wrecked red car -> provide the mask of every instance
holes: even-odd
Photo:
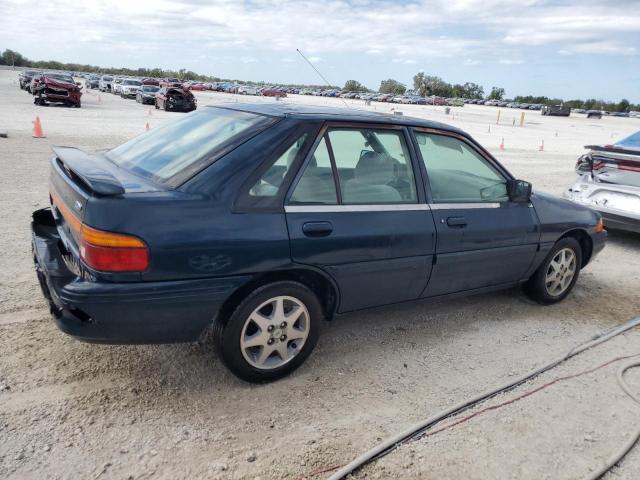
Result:
[[[178,111],[189,112],[197,109],[197,103],[195,98],[191,92],[182,88],[167,87],[163,87],[156,93],[155,100],[155,109],[163,109],[166,111]]]
[[[282,91],[278,89],[272,89],[265,89],[262,91],[262,95],[264,96],[279,97],[285,97],[287,96],[286,92]]]
[[[33,78],[30,86],[32,94],[34,95],[34,103],[37,105],[46,105],[49,103],[60,103],[70,107],[81,108],[81,95],[82,97],[81,87],[75,83],[72,75],[61,73],[45,73]]]
[[[145,85],[159,86],[160,85],[160,81],[156,79],[152,78],[145,78],[143,79],[142,80],[142,84]]]

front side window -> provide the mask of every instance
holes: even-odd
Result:
[[[291,197],[293,203],[313,203],[335,204],[337,200],[335,185],[338,183],[341,203],[347,205],[417,203],[416,187],[410,157],[402,131],[375,129],[332,128],[325,133]],[[337,172],[337,182],[334,178],[334,171]]]
[[[416,132],[416,138],[426,169],[433,201],[437,203],[449,203],[502,202],[508,200],[507,185],[505,177],[474,149],[466,143],[450,136]]]

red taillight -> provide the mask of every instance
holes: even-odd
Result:
[[[104,231],[91,227],[83,223],[76,216],[66,205],[55,192],[51,191],[52,201],[78,240],[81,259],[90,267],[96,270],[106,272],[141,272],[147,270],[149,266],[149,251],[147,245],[139,238],[129,235]]]
[[[138,272],[146,270],[149,265],[149,257],[147,248],[125,248],[101,247],[93,245],[83,240],[80,247],[81,258],[87,265],[96,270],[107,272]]]

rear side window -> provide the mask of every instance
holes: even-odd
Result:
[[[294,141],[292,145],[281,155],[277,159],[253,186],[249,191],[249,195],[253,197],[273,197],[277,195],[285,177],[293,164],[304,144],[308,134],[304,133]]]
[[[234,110],[217,108],[205,108],[184,116],[177,120],[151,130],[106,153],[107,158],[119,166],[162,183],[177,184],[185,180],[215,159],[226,153],[234,146],[275,121],[272,117]]]
[[[307,204],[337,204],[336,184],[338,185],[340,203],[346,205],[417,203],[417,191],[410,157],[402,131],[364,128],[332,128],[327,131],[316,149],[290,199],[290,203]],[[337,171],[337,180],[334,176]]]
[[[321,204],[326,204],[333,205],[337,204],[337,196],[329,151],[327,146],[326,137],[323,137],[312,156],[290,199],[290,203]]]

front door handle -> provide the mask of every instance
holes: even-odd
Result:
[[[467,222],[465,217],[448,217],[446,222],[449,227],[456,228],[463,228],[467,226]]]
[[[322,221],[323,222],[308,222],[303,224],[302,229],[303,233],[308,237],[324,237],[329,235],[333,232],[333,227],[331,223]]]

